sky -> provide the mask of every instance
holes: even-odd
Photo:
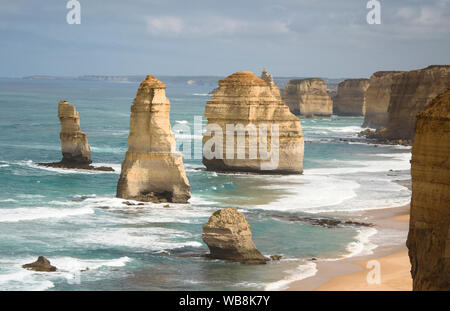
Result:
[[[366,7],[368,0],[141,0],[78,0],[81,6],[81,24],[68,24],[66,20],[68,0],[0,0],[0,77],[19,77],[36,74],[61,76],[94,75],[132,75],[136,74],[173,75],[206,75],[225,76],[240,70],[248,70],[259,73],[264,67],[275,76],[346,78],[369,77],[373,72],[381,70],[406,70],[422,68],[432,64],[450,64],[450,0],[381,0],[381,25],[367,24],[366,16],[370,10]]]

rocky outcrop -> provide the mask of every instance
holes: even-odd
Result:
[[[265,81],[270,87],[274,96],[278,98],[279,99],[281,99],[281,95],[280,90],[277,84],[274,82],[273,77],[270,73],[269,75],[266,69],[262,70],[261,79]]]
[[[413,139],[417,113],[424,109],[431,100],[441,93],[445,91],[450,84],[450,65],[445,66],[430,66],[424,69],[406,72],[393,76],[393,81],[391,91],[390,102],[388,112],[388,122],[386,128],[385,139]]]
[[[239,212],[234,208],[227,208],[217,211],[210,217],[208,223],[203,226],[203,230],[202,237],[204,242],[208,245],[210,251],[209,258],[220,259],[238,262],[246,264],[265,264],[268,259],[259,252],[252,240],[252,235],[250,227],[243,214]]]
[[[48,167],[67,168],[107,171],[115,171],[109,167],[94,167],[90,165],[92,162],[92,158],[89,144],[88,143],[87,134],[81,131],[80,126],[80,117],[74,106],[65,101],[60,101],[58,104],[58,115],[61,126],[60,139],[63,158],[60,162],[50,163],[39,163],[39,165]]]
[[[450,87],[446,92],[435,99],[418,115],[415,133],[415,139],[412,150],[411,170],[412,180],[412,193],[409,235],[407,241],[412,268],[413,286],[414,290],[450,290],[450,155]]]
[[[282,93],[282,97],[292,112],[306,116],[330,116],[333,111],[333,103],[327,92],[327,86],[324,80],[319,78],[308,78],[310,79],[290,80],[283,90]]]
[[[361,116],[365,115],[366,111],[365,93],[369,85],[369,79],[348,79],[339,83],[337,91],[337,95],[334,97],[333,104],[333,108],[334,114],[338,115],[347,116]]]
[[[390,100],[392,81],[393,83],[393,77],[402,71],[380,71],[375,73],[371,76],[368,89],[366,91],[365,101],[366,105],[366,110],[364,122],[362,126],[365,127],[375,128],[386,127],[388,120],[388,111]]]
[[[31,263],[22,265],[23,268],[25,269],[42,272],[53,272],[57,270],[56,266],[52,266],[49,260],[43,256],[39,256],[36,262]]]
[[[138,88],[137,94],[131,107],[130,132],[128,140],[129,148],[126,154],[117,188],[117,197],[132,200],[152,202],[163,202],[186,203],[190,197],[190,186],[184,170],[184,166],[181,154],[175,152],[175,140],[172,132],[169,118],[170,108],[170,103],[165,94],[166,85],[149,74]]]
[[[203,137],[204,149],[203,162],[208,170],[232,172],[246,172],[276,174],[301,174],[303,170],[303,163],[304,141],[299,119],[289,111],[289,109],[274,91],[274,87],[267,82],[257,77],[252,72],[242,71],[233,74],[219,81],[219,86],[214,92],[211,99],[206,103],[205,116],[208,121],[207,129],[213,126],[215,129],[205,133]],[[210,156],[204,150],[213,150]]]

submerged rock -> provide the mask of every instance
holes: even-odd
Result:
[[[243,214],[238,212],[236,208],[226,208],[217,211],[210,217],[208,223],[203,226],[203,230],[202,237],[204,242],[208,245],[210,252],[210,258],[240,262],[246,264],[265,264],[268,259],[259,252],[252,240],[252,235],[250,227]]]
[[[450,87],[446,92],[436,98],[418,115],[415,133],[415,139],[412,150],[411,170],[412,180],[412,194],[409,232],[407,242],[412,268],[413,286],[414,290],[450,290],[450,152]]]
[[[49,260],[43,256],[39,256],[36,262],[31,263],[22,265],[22,267],[26,269],[31,270],[42,272],[53,272],[57,270],[57,268],[56,267],[51,265]]]
[[[204,152],[203,157],[203,163],[209,171],[266,173],[271,174],[301,174],[303,170],[304,139],[299,119],[291,113],[279,96],[278,89],[271,79],[265,76],[268,82],[255,76],[252,72],[240,71],[229,76],[219,81],[219,86],[214,92],[211,99],[206,103],[205,116],[208,121],[207,127],[214,127],[220,131],[205,132],[203,139],[204,147],[214,141],[214,154],[210,156]],[[227,130],[231,127],[235,129],[229,134]],[[244,134],[238,137],[237,133]]]
[[[38,163],[38,165],[49,167],[61,168],[80,169],[103,171],[115,171],[110,167],[95,167],[90,165],[92,162],[92,158],[89,144],[88,143],[87,134],[81,131],[80,126],[80,117],[74,106],[65,101],[60,101],[58,104],[58,115],[61,125],[60,139],[63,158],[60,162],[48,163]]]
[[[136,97],[131,108],[129,146],[125,159],[122,164],[122,169],[117,188],[117,197],[131,200],[151,202],[163,202],[186,203],[190,197],[190,186],[185,171],[181,154],[175,151],[175,139],[172,132],[169,118],[170,108],[170,103],[165,94],[166,85],[151,75],[148,75],[144,81],[139,86]]]
[[[361,116],[365,115],[366,111],[366,106],[365,95],[366,91],[369,86],[369,79],[348,79],[339,83],[337,91],[337,95],[334,97],[333,104],[333,109],[335,114],[345,116]]]
[[[309,79],[290,80],[283,90],[282,93],[282,98],[293,113],[304,115],[329,116],[333,113],[333,102],[327,92],[327,86],[324,80],[319,78],[307,78]]]

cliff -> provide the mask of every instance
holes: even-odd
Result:
[[[436,98],[418,115],[415,133],[415,138],[412,150],[411,170],[412,180],[412,190],[410,228],[407,242],[412,268],[413,286],[415,290],[450,290],[450,155],[450,89]]]
[[[252,240],[252,235],[249,225],[244,216],[234,208],[226,208],[217,211],[210,217],[208,223],[203,226],[203,231],[202,236],[203,240],[208,246],[210,250],[210,258],[227,260],[239,262],[247,264],[264,264],[269,260],[259,252]]]
[[[388,111],[390,100],[393,77],[402,71],[380,71],[375,73],[371,76],[369,86],[366,92],[366,110],[364,122],[362,126],[365,127],[375,128],[386,127],[388,120]]]
[[[387,139],[413,139],[417,113],[424,109],[431,100],[441,93],[445,91],[450,84],[450,65],[445,66],[430,66],[424,69],[405,72],[392,77],[393,80],[391,88],[390,102],[388,110],[388,120],[384,137]]]
[[[337,93],[333,100],[333,106],[334,114],[345,116],[361,116],[365,115],[366,111],[365,93],[369,85],[369,79],[349,79],[345,80],[338,85]]]
[[[323,79],[315,78],[308,78],[310,79],[290,80],[282,92],[282,97],[292,112],[306,116],[330,116],[333,111],[333,103],[327,92],[327,86]]]
[[[288,174],[301,174],[303,170],[303,163],[304,141],[300,121],[277,96],[270,84],[247,71],[242,71],[233,74],[219,81],[219,87],[213,92],[211,100],[206,103],[205,116],[208,121],[207,127],[215,127],[214,131],[206,132],[203,137],[204,148],[203,161],[208,170],[223,171]],[[227,129],[234,127],[234,131],[227,133]],[[204,150],[212,150],[209,154]]]
[[[149,74],[139,87],[131,109],[129,142],[129,148],[126,154],[117,188],[117,197],[141,201],[186,203],[190,197],[190,187],[185,172],[181,154],[175,152],[175,139],[172,133],[169,119],[170,103],[165,94],[165,85],[160,81]]]

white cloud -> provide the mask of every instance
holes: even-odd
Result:
[[[214,16],[209,15],[200,17],[187,17],[183,18],[175,16],[155,17],[148,17],[146,18],[148,32],[153,35],[184,35],[207,36],[213,35],[218,36],[247,35],[258,36],[280,34],[286,34],[290,32],[289,25],[287,22],[277,21],[251,21],[219,16]]]

